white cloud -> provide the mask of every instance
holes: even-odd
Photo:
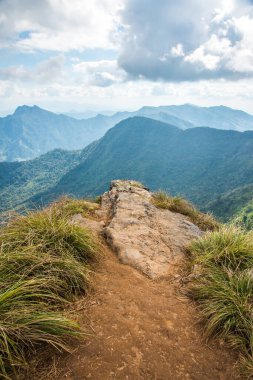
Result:
[[[74,72],[81,74],[78,78],[85,82],[91,85],[102,87],[106,87],[116,83],[120,83],[126,80],[126,75],[124,71],[119,68],[116,60],[101,60],[99,61],[89,61],[81,62],[73,64],[73,68]]]
[[[185,55],[184,52],[183,45],[179,43],[180,44],[176,44],[178,45],[172,47],[171,49],[171,53],[173,57],[183,57]]]
[[[22,2],[18,0],[5,0],[0,3],[0,18],[1,28],[0,37],[4,40],[17,47],[24,50],[44,50],[65,52],[72,50],[81,50],[89,48],[111,48],[115,46],[114,34],[115,36],[119,24],[118,11],[122,6],[122,0],[91,0],[87,1],[79,0],[35,0],[23,0]]]
[[[46,60],[42,61],[36,66],[33,68],[28,68],[23,65],[19,65],[11,66],[4,68],[0,68],[0,79],[7,81],[10,80],[18,82],[22,82],[27,83],[31,82],[34,84],[48,82],[56,81],[60,79],[64,79],[64,62],[65,60],[63,55],[56,55],[58,56],[53,56]]]
[[[37,103],[42,106],[59,103],[59,107],[75,108],[75,104],[93,103],[103,108],[137,108],[145,104],[161,104],[191,102],[201,104],[223,103],[227,105],[252,109],[253,81],[249,76],[253,76],[253,2],[249,0],[214,0],[210,2],[203,0],[179,0],[175,1],[163,0],[48,0],[0,0],[0,47],[9,47],[15,58],[22,51],[20,63],[13,61],[5,67],[0,67],[0,88],[1,106],[7,109],[10,104]],[[44,52],[52,57],[40,62]],[[11,54],[4,61],[11,61]]]
[[[228,0],[207,2],[203,0],[177,0],[177,2],[158,0],[154,3],[150,0],[126,0],[126,6],[122,14],[122,19],[126,26],[123,41],[120,52],[119,62],[121,66],[130,75],[137,78],[143,77],[153,80],[163,80],[176,82],[224,78],[235,80],[253,75],[253,3],[249,0]]]

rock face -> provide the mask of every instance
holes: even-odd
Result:
[[[185,248],[189,241],[199,236],[202,232],[183,215],[156,208],[152,203],[152,195],[147,189],[139,187],[135,182],[118,180],[112,182],[110,190],[102,196],[102,204],[100,215],[103,219],[107,220],[106,225],[103,229],[103,233],[111,247],[115,251],[122,263],[130,265],[141,271],[151,278],[154,279],[174,273],[177,266],[184,256]]]

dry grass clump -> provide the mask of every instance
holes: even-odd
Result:
[[[52,207],[58,210],[59,213],[63,216],[69,217],[69,218],[77,214],[81,214],[83,217],[88,218],[96,218],[95,211],[99,209],[100,197],[97,197],[93,202],[90,198],[89,200],[83,199],[74,199],[69,197],[63,196],[57,201],[51,205],[50,204],[51,209]]]
[[[130,186],[138,188],[144,189],[145,187],[141,182],[133,180],[130,180],[129,182]]]
[[[59,312],[75,295],[86,292],[89,282],[90,264],[96,259],[98,250],[97,242],[89,231],[69,223],[69,212],[61,211],[59,207],[52,206],[47,209],[24,216],[19,216],[5,227],[0,229],[0,378],[16,378],[20,368],[25,368],[27,355],[36,350],[41,344],[49,345],[61,350],[68,350],[70,338],[76,338],[82,336],[79,326],[74,322],[65,317],[63,312]]]
[[[218,228],[219,224],[212,215],[202,213],[196,209],[193,205],[184,199],[180,197],[173,197],[163,191],[160,191],[153,194],[153,202],[156,207],[169,210],[173,212],[179,213],[189,217],[193,223],[197,225],[201,229],[204,231],[209,230],[214,230]]]
[[[202,237],[190,245],[189,250],[191,254],[192,263],[195,270],[194,280],[190,283],[189,288],[190,295],[198,302],[201,312],[202,318],[205,324],[205,331],[208,336],[218,336],[224,338],[231,346],[240,350],[241,354],[241,362],[244,374],[253,378],[253,271],[252,267],[253,261],[253,233],[246,232],[233,226],[222,226],[218,231],[208,232]]]

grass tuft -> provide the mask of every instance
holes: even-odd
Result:
[[[42,300],[56,300],[56,296],[52,293],[50,289],[46,290],[41,280],[31,279],[33,280],[20,281],[15,283],[10,287],[0,291],[0,370],[3,377],[8,378],[21,368],[27,366],[26,357],[27,352],[35,351],[36,345],[43,343],[54,347],[60,350],[69,350],[68,342],[70,338],[81,337],[81,332],[79,326],[74,322],[51,310],[48,304]]]
[[[77,323],[66,318],[63,313],[58,312],[76,295],[86,292],[89,282],[90,264],[96,259],[98,250],[97,242],[90,232],[71,223],[69,220],[73,207],[72,203],[70,208],[62,210],[54,205],[45,210],[18,217],[0,230],[0,369],[0,377],[8,379],[16,377],[18,369],[27,367],[27,357],[42,345],[48,345],[60,350],[69,350],[69,339],[81,337],[82,333]]]
[[[192,243],[190,248],[196,264],[205,266],[210,263],[221,268],[225,268],[230,271],[243,270],[253,266],[253,233],[247,233],[243,230],[234,226],[222,226],[218,231],[206,232],[204,236]]]
[[[41,279],[43,285],[46,289],[50,288],[53,293],[66,300],[70,300],[77,295],[85,292],[89,284],[89,267],[86,265],[81,265],[75,260],[68,258],[55,257],[51,255],[47,254],[42,255],[35,251],[28,251],[8,253],[1,255],[0,268],[0,289],[6,289],[14,283],[18,282],[20,279],[27,280],[35,278],[37,279]]]
[[[204,231],[209,230],[214,230],[218,228],[219,224],[212,215],[202,213],[196,209],[193,205],[184,199],[180,197],[173,197],[163,191],[160,191],[153,194],[153,204],[157,207],[163,209],[167,209],[173,212],[179,213],[189,217],[191,221]]]
[[[241,353],[241,362],[244,373],[251,377],[253,376],[253,367],[252,363],[253,351],[253,272],[252,268],[253,260],[253,234],[242,230],[233,226],[222,226],[218,231],[208,232],[196,241],[192,242],[189,248],[192,264],[195,271],[195,275],[189,286],[189,294],[198,302],[204,323],[207,336],[216,336],[224,338],[229,343],[231,347],[239,349]]]
[[[89,231],[76,225],[70,223],[67,216],[63,214],[55,207],[37,212],[31,212],[24,216],[20,216],[10,223],[7,227],[0,229],[0,248],[2,253],[5,253],[22,250],[32,250],[43,254],[47,253],[57,257],[73,257],[79,261],[86,262],[95,258],[97,251],[97,244]]]
[[[142,189],[146,188],[145,187],[142,183],[134,180],[130,180],[129,182],[130,186]]]
[[[80,199],[74,199],[69,197],[63,196],[57,202],[53,203],[50,207],[56,209],[60,215],[66,217],[70,218],[73,216],[77,214],[81,214],[83,217],[88,218],[96,218],[96,216],[95,211],[99,209],[100,207],[100,196],[93,200],[95,201],[90,200]]]

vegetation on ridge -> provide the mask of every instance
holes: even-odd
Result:
[[[70,211],[67,206],[62,212],[60,205],[54,204],[47,209],[16,218],[5,227],[0,229],[0,334],[0,377],[7,379],[17,377],[20,369],[27,366],[26,360],[28,355],[42,345],[48,345],[61,350],[68,350],[70,339],[81,337],[83,333],[76,322],[65,317],[63,311],[59,312],[74,296],[87,290],[89,283],[90,264],[95,260],[98,252],[98,244],[90,232],[69,222]],[[65,204],[71,205],[70,201]],[[87,201],[84,206],[87,208]]]
[[[144,189],[145,187],[141,182],[133,180],[129,181],[129,184],[133,187]]]
[[[253,199],[235,215],[233,219],[233,223],[246,229],[247,230],[252,230],[253,228]]]
[[[253,274],[252,270],[253,260],[253,233],[245,231],[234,226],[222,226],[219,230],[205,233],[202,237],[190,245],[189,250],[191,257],[193,269],[193,275],[189,287],[189,293],[198,303],[202,318],[205,324],[205,331],[208,336],[216,336],[224,338],[233,348],[237,348],[241,353],[241,363],[243,372],[249,377],[253,377]]]
[[[191,221],[195,224],[201,229],[205,231],[208,230],[214,230],[218,228],[219,224],[212,215],[202,213],[196,209],[193,205],[184,199],[180,197],[173,197],[163,191],[159,191],[153,194],[153,202],[156,207],[169,210],[173,212],[177,212],[189,217]]]
[[[172,195],[181,194],[203,210],[209,210],[219,217],[219,210],[224,209],[230,214],[238,209],[229,206],[230,199],[236,199],[241,207],[241,195],[237,192],[225,199],[219,197],[239,187],[243,187],[241,194],[245,193],[245,186],[249,186],[253,171],[253,164],[251,158],[253,143],[253,132],[242,133],[208,128],[192,128],[184,131],[170,125],[146,118],[137,117],[125,120],[110,130],[97,142],[87,147],[81,152],[72,152],[57,151],[49,153],[37,159],[28,162],[0,163],[0,197],[1,211],[22,207],[43,206],[54,200],[63,194],[68,194],[77,197],[95,196],[102,193],[108,189],[110,181],[116,178],[133,178],[146,184],[153,192],[161,188],[168,189]],[[215,205],[210,204],[217,199]],[[249,187],[248,194],[252,192]]]
[[[227,222],[236,217],[241,211],[244,208],[249,204],[252,203],[253,195],[253,183],[238,187],[223,194],[222,194],[212,201],[207,204],[204,208],[204,210],[209,210],[215,214],[222,222]]]
[[[92,199],[86,200],[88,199],[75,199],[70,197],[62,196],[58,201],[53,204],[57,209],[60,214],[67,217],[70,217],[77,214],[81,214],[83,217],[88,218],[97,218],[95,211],[99,209],[99,199],[97,198],[93,200]]]

